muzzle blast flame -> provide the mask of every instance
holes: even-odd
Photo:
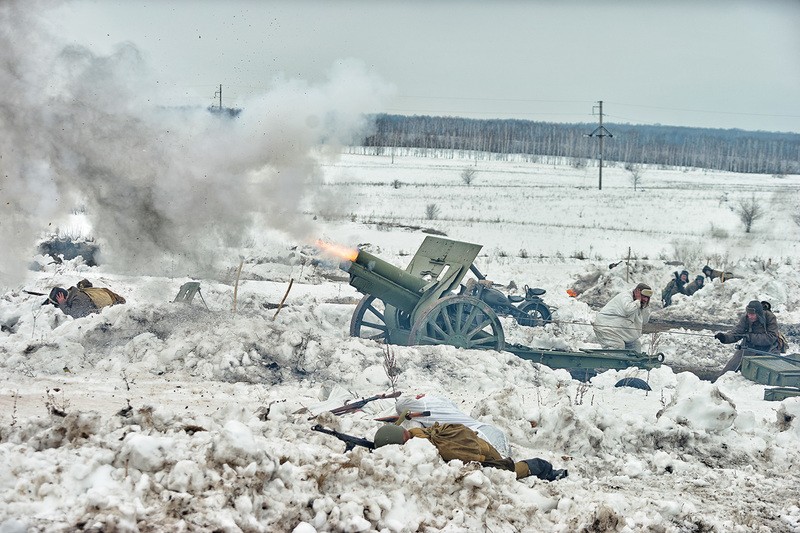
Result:
[[[356,260],[359,254],[359,250],[351,248],[346,246],[333,243],[329,243],[321,240],[317,240],[315,245],[324,252],[337,258],[352,262]]]

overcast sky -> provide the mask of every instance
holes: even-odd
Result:
[[[800,132],[800,0],[650,1],[399,1],[95,0],[75,0],[50,13],[56,32],[91,48],[97,54],[109,53],[118,42],[131,41],[144,52],[170,105],[212,104],[219,84],[223,85],[223,105],[236,105],[238,99],[269,91],[276,78],[298,78],[314,83],[324,79],[334,62],[352,57],[363,62],[366,68],[396,90],[377,112],[517,119],[560,122],[597,122],[596,103],[603,99],[604,121],[758,130]]]

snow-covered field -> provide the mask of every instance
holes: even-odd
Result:
[[[267,213],[246,247],[224,251],[209,275],[177,274],[166,264],[153,264],[150,275],[137,275],[103,264],[88,268],[80,258],[56,264],[41,255],[21,284],[4,287],[0,310],[0,531],[503,531],[800,531],[800,399],[764,402],[764,387],[731,373],[712,384],[686,372],[675,374],[670,365],[721,367],[733,349],[715,342],[710,330],[675,330],[644,336],[644,345],[666,355],[665,365],[655,370],[605,371],[586,384],[571,379],[569,373],[524,361],[509,353],[438,347],[391,347],[399,371],[396,387],[406,394],[439,394],[459,404],[464,412],[500,427],[509,436],[516,459],[540,456],[569,471],[569,478],[550,483],[456,461],[444,464],[431,444],[418,440],[369,452],[361,447],[345,454],[342,442],[309,429],[316,423],[370,439],[380,424],[373,418],[394,412],[392,399],[372,402],[362,412],[336,417],[324,411],[342,402],[391,390],[384,364],[386,346],[348,336],[350,319],[360,295],[346,283],[346,274],[312,245],[271,228]],[[734,272],[739,278],[711,283],[690,298],[678,295],[667,310],[654,297],[654,319],[731,325],[750,299],[769,300],[781,325],[799,324],[798,228],[791,220],[800,178],[649,169],[635,193],[623,168],[605,168],[603,191],[596,190],[597,169],[507,161],[346,155],[322,166],[322,183],[303,200],[303,222],[325,240],[364,248],[403,269],[430,230],[484,246],[475,263],[496,284],[546,288],[545,302],[557,308],[554,324],[530,329],[502,319],[507,339],[534,347],[597,348],[589,323],[597,304],[643,280],[660,292],[675,270],[688,269],[694,278],[705,264]],[[84,277],[121,294],[128,302],[76,321],[26,292],[72,285]],[[752,195],[769,209],[746,235],[732,208]],[[61,223],[104,242],[88,210]],[[182,283],[200,280],[202,298],[187,304],[171,303]],[[653,391],[613,386],[628,375],[647,380]],[[476,169],[475,183],[466,187],[459,176],[466,167]],[[424,216],[429,203],[440,208],[436,220]],[[282,309],[275,311],[291,280],[293,284]],[[234,287],[240,255],[244,259],[239,284]],[[582,295],[571,299],[565,290],[577,287]],[[790,351],[798,351],[797,337],[790,335]]]

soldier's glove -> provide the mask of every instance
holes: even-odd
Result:
[[[722,342],[724,338],[724,334],[720,332],[717,332],[713,337],[721,342]]]

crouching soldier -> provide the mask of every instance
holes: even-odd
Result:
[[[649,320],[651,311],[649,305],[653,290],[647,284],[639,283],[632,292],[625,291],[612,298],[597,314],[593,326],[598,341],[603,348],[625,350],[642,351],[640,339],[643,327]]]
[[[95,288],[89,281],[84,279],[68,290],[58,287],[53,288],[43,305],[50,303],[66,314],[76,318],[81,318],[100,311],[104,307],[127,303],[123,297],[106,288]]]
[[[424,428],[413,428],[408,430],[398,425],[387,424],[377,430],[374,440],[375,448],[393,444],[402,445],[413,437],[428,439],[437,449],[443,460],[448,461],[456,459],[466,462],[479,462],[482,466],[502,469],[515,472],[517,479],[533,476],[549,481],[554,481],[568,476],[567,470],[554,470],[550,462],[536,458],[516,462],[510,458],[505,458],[490,444],[465,425],[448,423],[444,424],[435,423],[432,427]]]
[[[674,279],[672,279],[662,291],[662,295],[661,296],[663,307],[666,307],[672,304],[672,297],[677,294],[685,294],[684,289],[685,286],[688,281],[689,271],[683,270],[679,275],[677,271],[674,274]]]
[[[695,280],[688,284],[684,288],[684,293],[688,296],[692,295],[699,290],[704,286],[704,279],[705,279],[703,275],[698,275]]]
[[[733,329],[727,332],[718,332],[713,336],[723,344],[729,344],[741,341],[734,354],[719,374],[720,376],[729,371],[738,371],[741,365],[742,357],[747,349],[776,354],[780,353],[778,345],[779,332],[778,325],[775,315],[769,310],[765,310],[761,302],[754,300],[747,304],[745,312]]]

